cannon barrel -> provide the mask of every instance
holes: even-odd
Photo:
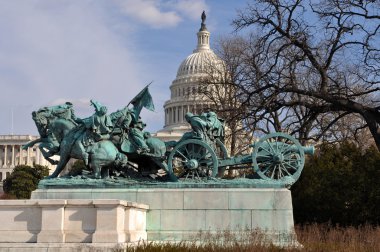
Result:
[[[315,151],[315,150],[314,146],[302,146],[302,150],[303,149],[305,154],[312,155],[314,155]],[[293,145],[288,149],[294,152],[298,152],[298,149],[296,145]]]
[[[314,155],[315,151],[315,147],[313,146],[303,146],[303,147],[305,154],[312,155]]]
[[[312,155],[314,155],[315,151],[315,147],[313,146],[302,146],[302,148],[305,154]],[[298,152],[298,147],[296,145],[292,145],[289,147],[281,147],[281,149],[283,149],[287,151]],[[278,146],[286,145],[288,145],[281,142],[274,142],[269,144],[273,147],[271,148],[278,148]],[[254,149],[255,148],[255,143],[251,145]],[[269,143],[264,143],[265,146],[269,145],[267,144]],[[277,147],[274,146],[278,145],[277,146]]]

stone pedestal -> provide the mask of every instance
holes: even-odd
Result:
[[[146,229],[146,213],[148,206],[121,200],[62,199],[40,199],[36,200],[0,200],[0,243],[100,243],[116,243],[136,242],[147,238]]]
[[[64,207],[67,201],[65,200],[43,200],[37,203],[40,207],[42,219],[41,217],[41,230],[37,237],[37,243],[61,243],[65,242],[64,223],[64,215],[65,217]]]
[[[108,224],[104,223],[97,227],[97,232],[107,233],[108,241],[118,242],[124,236],[119,232],[121,225],[114,228],[114,233],[108,232],[107,225],[116,225],[112,216],[116,216],[121,210],[115,208],[111,210],[97,203],[96,199],[116,199],[142,203],[149,206],[146,225],[147,239],[151,241],[160,240],[190,240],[195,238],[200,231],[213,233],[225,230],[236,232],[244,230],[261,230],[271,236],[280,237],[285,240],[294,239],[294,225],[292,208],[291,193],[288,189],[282,188],[154,188],[128,188],[116,189],[112,188],[96,189],[63,189],[39,189],[33,192],[32,199],[57,199],[84,198],[93,200],[99,212],[107,212]],[[127,230],[134,230],[134,225],[140,225],[136,223],[129,223],[125,220],[124,225],[128,225]],[[284,243],[281,241],[273,240],[274,243]],[[97,234],[95,233],[93,239],[97,240]],[[131,216],[139,213],[128,213]],[[133,235],[132,231],[128,235]],[[135,219],[132,217],[128,220]],[[141,230],[142,226],[137,229]]]
[[[0,243],[9,242],[32,242],[32,243],[37,241],[37,236],[41,229],[41,211],[38,205],[38,200],[2,200],[0,203]]]

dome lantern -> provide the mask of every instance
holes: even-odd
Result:
[[[197,48],[193,51],[194,53],[199,52],[205,50],[210,50],[210,34],[207,29],[205,22],[206,18],[205,12],[204,10],[201,16],[202,21],[200,30],[199,31],[197,34],[198,40]]]

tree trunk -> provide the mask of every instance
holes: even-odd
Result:
[[[368,111],[367,111],[362,114],[362,115],[367,123],[369,129],[375,141],[375,143],[379,151],[380,151],[380,130],[379,126],[380,122],[380,118],[372,113]]]

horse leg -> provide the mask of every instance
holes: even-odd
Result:
[[[59,164],[57,163],[59,162],[50,158],[51,157],[55,155],[50,151],[51,152],[45,151],[44,147],[45,146],[41,144],[39,147],[40,150],[43,156],[47,161],[53,165]]]
[[[43,141],[41,140],[43,139],[39,138],[34,140],[30,142],[29,142],[21,147],[23,148],[21,149],[27,150],[28,148],[33,146],[37,143]]]
[[[109,168],[107,167],[102,167],[101,170],[101,178],[109,178],[109,173],[110,175]]]
[[[99,161],[94,158],[91,158],[90,164],[90,168],[92,168],[93,172],[94,178],[99,179],[102,177],[101,174],[101,167],[102,167]]]
[[[68,162],[70,158],[70,156],[68,155],[64,155],[66,156],[61,156],[61,157],[55,170],[50,176],[47,176],[48,179],[52,178],[56,178],[65,167]]]
[[[90,165],[89,164],[89,155],[86,151],[84,146],[81,142],[80,140],[76,140],[72,148],[72,152],[76,154],[79,158],[83,160],[86,166]]]

